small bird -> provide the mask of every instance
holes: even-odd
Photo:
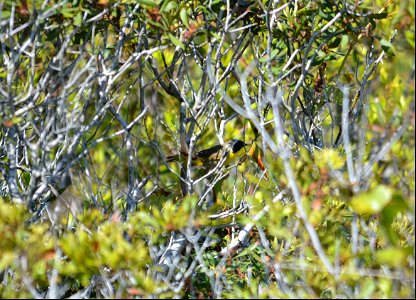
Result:
[[[223,145],[217,145],[207,149],[202,150],[193,155],[192,160],[192,165],[197,166],[212,167],[216,165],[219,161],[224,160],[223,165],[228,165],[233,162],[237,159],[243,156],[244,152],[242,150],[247,144],[240,140],[236,139],[232,139],[232,140]],[[186,163],[188,155],[187,153],[183,153],[180,155],[175,155],[166,157],[166,162],[178,161],[182,158]]]

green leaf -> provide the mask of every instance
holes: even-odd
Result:
[[[408,255],[411,255],[413,251],[412,251],[411,247],[405,248],[396,247],[392,247],[392,248],[383,249],[376,252],[376,260],[381,264],[386,264],[392,267],[395,267],[404,266],[406,263]]]
[[[178,39],[173,35],[169,33],[170,34],[168,34],[171,41],[174,45],[179,47],[183,50],[185,49],[185,45]]]
[[[271,60],[276,57],[276,56],[280,50],[281,49],[273,49],[271,52],[270,60]],[[259,59],[260,62],[267,62],[269,60],[269,56],[267,55],[264,56]]]
[[[320,151],[315,152],[315,161],[317,166],[322,169],[326,168],[335,169],[339,169],[343,167],[345,163],[345,160],[339,155],[337,151],[331,148],[327,148]]]
[[[188,195],[183,199],[181,204],[185,212],[189,213],[193,210],[194,210],[198,202],[198,198],[194,195]]]
[[[394,196],[393,194],[392,201],[383,209],[382,216],[382,221],[386,224],[391,224],[394,220],[394,219],[399,212],[404,212],[410,208],[402,196],[400,195],[395,194]]]
[[[22,174],[22,178],[25,185],[29,185],[30,184],[31,174],[28,172],[23,172]]]
[[[297,11],[297,15],[298,17],[305,16],[310,16],[315,15],[318,11],[318,9],[312,9],[302,8]]]
[[[323,63],[328,61],[335,60],[337,59],[337,55],[333,54],[327,54],[322,51],[320,51],[318,55],[317,59],[315,59],[312,63],[313,66],[319,65]]]
[[[360,194],[352,199],[351,204],[352,209],[357,213],[361,215],[372,214],[376,214],[381,212],[392,199],[392,190],[386,186],[381,185],[368,192]]]
[[[399,242],[398,232],[391,226],[396,217],[399,212],[404,212],[410,208],[402,196],[397,194],[394,194],[390,202],[382,211],[380,221],[381,226],[384,230],[388,239],[392,244],[397,246]]]
[[[161,2],[163,0],[138,0],[139,3],[144,5],[148,5],[149,6],[154,7],[158,6]]]
[[[331,48],[337,48],[340,44],[342,40],[342,38],[338,36],[336,37],[329,43],[328,42],[328,47]]]
[[[407,32],[406,30],[404,34],[406,39],[406,40],[413,49],[415,49],[415,34],[413,30],[413,32],[409,30]]]
[[[167,111],[165,111],[164,114],[165,119],[166,123],[169,127],[170,130],[175,131],[176,129],[174,120],[174,116],[171,112]]]
[[[390,42],[384,39],[383,39],[380,41],[382,49],[388,54],[392,56],[395,56],[395,52],[394,47]]]
[[[76,16],[74,20],[74,25],[78,27],[80,27],[82,24],[82,14],[80,11]]]
[[[368,17],[371,19],[385,19],[388,15],[388,13],[384,12],[385,13],[380,13],[370,14]]]
[[[188,17],[187,10],[185,7],[182,7],[180,11],[180,16],[181,20],[186,27],[189,27]]]
[[[17,254],[15,252],[11,251],[4,251],[4,249],[2,249],[2,255],[0,258],[0,269],[2,269],[2,270],[9,266],[9,265],[13,263],[13,262],[16,258]]]
[[[166,30],[166,27],[163,26],[165,25],[164,22],[156,22],[150,19],[148,19],[147,22],[152,25],[163,30]]]
[[[177,2],[175,1],[171,1],[167,3],[161,10],[163,12],[169,12],[177,8],[178,6]]]
[[[362,299],[373,298],[371,297],[376,288],[373,278],[366,278],[363,282],[361,287],[361,291],[358,297],[358,298]]]
[[[64,17],[65,18],[74,18],[75,12],[79,10],[78,8],[71,8],[65,7],[61,9],[60,12]]]

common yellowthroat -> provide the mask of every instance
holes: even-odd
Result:
[[[244,153],[243,149],[247,144],[240,140],[236,139],[232,139],[232,140],[223,145],[217,145],[207,149],[202,150],[193,155],[192,160],[192,166],[198,166],[211,167],[216,165],[219,161],[224,160],[223,165],[228,165],[233,162],[240,158]],[[167,162],[178,161],[182,158],[186,163],[188,155],[187,153],[182,153],[182,155],[177,155],[165,157]]]

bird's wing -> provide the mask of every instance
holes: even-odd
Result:
[[[221,149],[224,147],[221,145],[216,145],[216,146],[206,149],[199,151],[195,156],[202,159],[217,160],[219,160],[221,157]]]

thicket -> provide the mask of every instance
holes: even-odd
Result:
[[[415,296],[414,210],[415,198],[414,1],[376,1],[164,0],[136,0],[10,1],[0,1],[0,297],[77,298],[149,297],[216,298],[406,298]],[[209,167],[196,167],[185,155],[239,138],[247,144],[240,158],[228,166],[221,161]],[[167,162],[166,156],[179,155],[179,161]]]

